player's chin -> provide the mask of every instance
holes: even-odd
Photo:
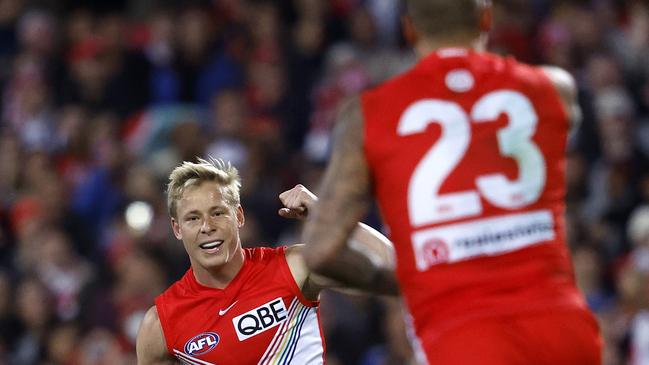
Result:
[[[192,253],[193,257],[204,265],[209,264],[217,264],[223,260],[224,250],[219,250],[215,251],[205,250],[200,248],[196,248]]]
[[[201,259],[210,262],[217,262],[222,261],[222,258],[224,255],[225,250],[209,251],[207,251],[199,249],[197,253],[197,255],[201,257]]]
[[[199,261],[201,265],[202,266],[209,269],[213,269],[218,268],[224,265],[225,263],[225,258],[221,256],[217,257],[213,255],[209,255],[211,256],[205,257],[206,256],[200,257]]]

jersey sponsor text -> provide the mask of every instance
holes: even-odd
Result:
[[[242,341],[266,331],[277,326],[287,319],[287,311],[283,301],[280,297],[275,299],[245,313],[236,317],[232,321],[239,340]]]
[[[461,261],[484,255],[494,255],[508,252],[532,245],[555,239],[553,216],[550,211],[542,210],[526,213],[522,213],[477,220],[418,231],[412,235],[413,247],[416,258],[417,270],[423,271],[436,264]],[[439,252],[444,250],[444,255],[440,256]],[[429,252],[434,248],[436,252]]]

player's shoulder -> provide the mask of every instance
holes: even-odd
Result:
[[[306,270],[306,264],[304,260],[303,255],[305,244],[294,244],[296,245],[287,246],[285,249],[285,257],[288,265],[291,270],[295,268],[301,271]]]
[[[545,65],[537,67],[545,74],[555,87],[562,95],[570,97],[574,97],[577,89],[575,79],[569,72],[562,68],[555,66]]]
[[[416,64],[408,69],[402,72],[387,79],[382,82],[363,91],[360,98],[363,98],[380,95],[400,88],[409,83],[419,72]],[[357,100],[354,99],[350,99],[346,102],[351,103]]]
[[[160,319],[158,315],[157,307],[154,304],[146,313],[140,325],[136,342],[136,347],[138,363],[148,364],[151,363],[168,363],[168,358],[166,342],[164,336]]]
[[[156,305],[154,305],[149,308],[145,314],[140,326],[137,337],[137,343],[147,344],[153,341],[157,338],[159,338],[159,333],[162,334],[162,327],[160,319],[158,313]]]
[[[253,264],[256,263],[267,263],[272,262],[284,257],[286,248],[286,246],[280,246],[274,247],[269,247],[265,246],[248,248],[242,248],[247,261]]]
[[[154,305],[147,310],[141,323],[141,331],[147,331],[156,330],[160,324],[160,320],[156,304]]]
[[[196,286],[191,284],[191,280],[195,280],[193,277],[193,273],[190,267],[183,276],[174,282],[168,287],[158,296],[156,297],[155,301],[157,305],[167,306],[171,303],[173,303],[180,298],[185,298],[188,294],[196,291]]]
[[[500,77],[513,77],[517,83],[526,88],[538,89],[539,88],[543,89],[550,85],[555,88],[564,99],[573,99],[576,94],[576,83],[572,75],[567,71],[557,66],[545,65],[532,65],[518,60],[512,56],[505,56],[491,55],[491,59],[497,64],[504,64],[505,66],[501,67],[506,73]]]

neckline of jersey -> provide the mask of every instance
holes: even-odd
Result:
[[[439,48],[432,52],[434,54],[438,57],[443,58],[461,57],[465,57],[471,55],[475,50],[469,47],[451,46]]]
[[[243,251],[243,263],[241,267],[230,282],[226,286],[222,288],[218,288],[206,286],[200,283],[196,278],[193,271],[192,267],[189,268],[189,276],[190,274],[189,282],[191,289],[198,292],[203,291],[214,291],[223,292],[227,291],[231,288],[238,282],[242,279],[239,279],[242,277],[248,266],[249,259],[244,249]]]
[[[433,51],[419,60],[417,67],[418,68],[424,67],[425,68],[431,67],[430,64],[435,64],[441,60],[451,59],[455,58],[456,59],[466,60],[467,58],[472,56],[476,53],[475,49],[468,47],[442,47],[444,48],[439,48]]]

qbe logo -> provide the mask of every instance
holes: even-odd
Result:
[[[184,351],[186,354],[196,356],[204,354],[210,351],[215,348],[219,341],[219,335],[213,332],[206,332],[198,335],[194,337],[187,341],[184,347]]]
[[[277,326],[287,319],[287,311],[283,301],[280,297],[273,300],[243,314],[233,318],[233,324],[239,340],[242,341],[266,331]]]

